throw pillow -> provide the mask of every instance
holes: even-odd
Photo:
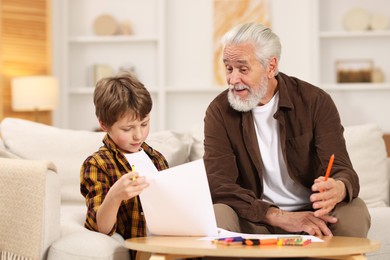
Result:
[[[192,127],[190,132],[192,137],[192,142],[190,154],[190,161],[194,161],[199,159],[203,159],[204,151],[204,135],[203,128],[204,128],[203,124],[197,124]]]
[[[147,137],[146,143],[156,150],[160,152],[167,160],[170,167],[176,166],[185,163],[189,161],[189,157],[191,144],[191,137],[189,134],[170,131],[159,131],[161,132],[156,132],[149,134],[148,139]]]
[[[387,154],[383,137],[383,133],[377,125],[373,124],[364,124],[366,125],[361,125],[345,127],[344,135],[348,152],[354,168],[359,176],[360,184],[360,192],[359,197],[365,201],[368,207],[381,207],[389,204],[388,198],[389,180],[389,176],[387,172]]]

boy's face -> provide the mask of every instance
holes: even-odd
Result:
[[[138,152],[142,144],[146,139],[149,133],[150,127],[150,117],[149,113],[143,120],[135,119],[133,113],[128,113],[116,122],[109,128],[102,126],[103,130],[107,132],[111,138],[119,148],[125,153],[131,153]]]

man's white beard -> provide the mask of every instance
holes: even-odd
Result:
[[[246,112],[250,111],[257,106],[260,102],[265,96],[267,92],[268,88],[268,79],[266,78],[260,83],[260,87],[258,90],[254,91],[246,85],[242,85],[236,86],[238,88],[245,89],[247,89],[249,92],[248,98],[246,100],[242,100],[239,95],[235,96],[232,91],[236,87],[229,84],[228,99],[229,103],[232,108],[238,111],[242,112]]]

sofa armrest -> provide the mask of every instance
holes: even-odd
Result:
[[[59,179],[53,164],[47,161],[16,159],[0,158],[0,235],[1,255],[8,259],[24,258],[41,259],[45,259],[51,243],[59,238],[60,234],[59,220],[60,202]]]
[[[60,216],[61,197],[60,186],[60,182],[58,174],[52,170],[48,170],[46,178],[45,187],[45,197],[43,217],[44,217],[44,221],[42,226],[43,230],[42,229],[43,238],[41,250],[42,259],[46,259],[48,252],[49,248],[53,242],[59,239],[61,235]]]
[[[390,201],[390,157],[387,157],[387,170],[389,185],[388,195],[389,197],[389,203]],[[390,206],[389,204],[388,206]]]

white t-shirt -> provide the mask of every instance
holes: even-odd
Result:
[[[311,203],[309,197],[311,192],[306,189],[292,180],[288,173],[286,164],[282,153],[280,141],[279,126],[277,121],[273,116],[278,109],[279,93],[276,93],[272,99],[266,105],[258,106],[252,110],[257,137],[263,163],[263,173],[264,171],[263,182],[264,190],[263,195],[263,199],[267,201],[275,204],[284,210],[290,211],[299,210]]]

